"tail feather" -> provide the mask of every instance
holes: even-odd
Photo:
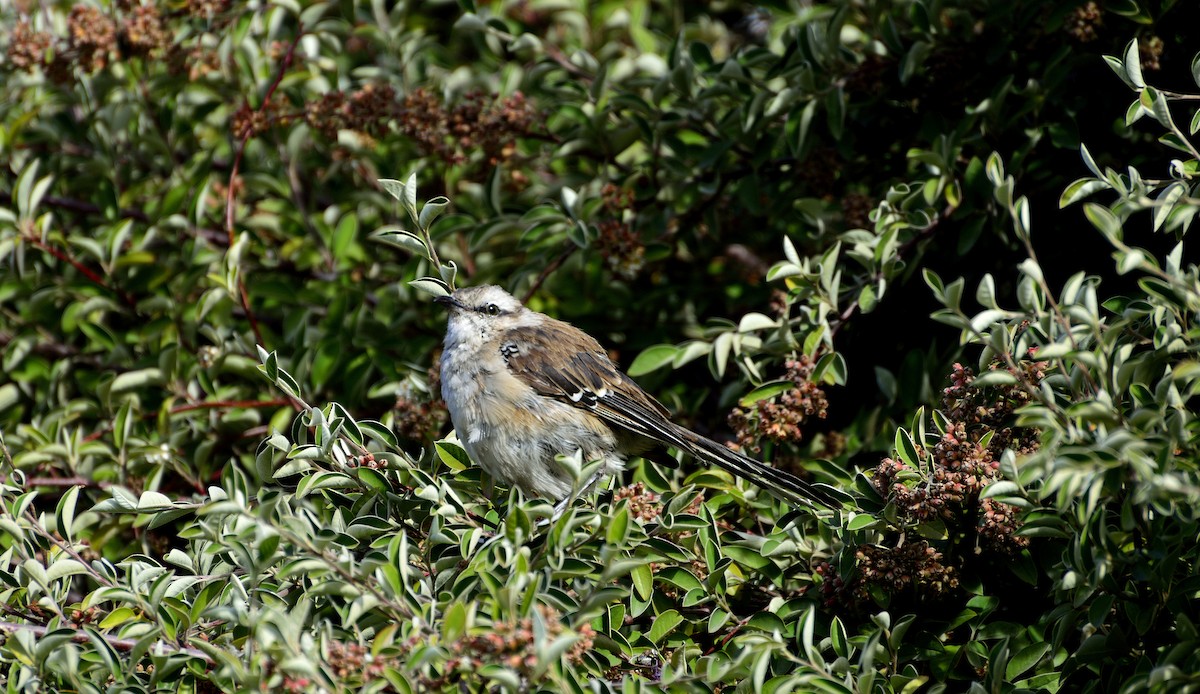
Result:
[[[674,423],[619,391],[610,393],[597,402],[596,413],[603,418],[635,434],[676,447],[704,462],[718,466],[736,476],[748,480],[770,493],[790,501],[811,505],[815,504],[836,509],[843,505],[834,496],[825,492],[816,486],[789,473],[772,467],[734,451],[725,446]]]
[[[732,450],[728,447],[676,425],[677,446],[702,461],[717,465],[738,477],[744,478],[772,494],[811,505],[815,504],[830,508],[839,508],[841,504],[812,484],[790,473],[770,466]]]

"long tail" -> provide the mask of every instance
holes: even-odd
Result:
[[[747,480],[774,495],[787,501],[798,502],[810,505],[815,504],[830,508],[841,508],[842,503],[821,488],[824,485],[814,485],[790,473],[777,469],[732,450],[725,446],[677,425],[672,424],[676,440],[675,445],[700,460],[718,466],[736,476]]]
[[[768,466],[670,421],[661,412],[653,411],[645,402],[653,402],[647,395],[645,401],[634,400],[620,390],[608,392],[603,399],[593,400],[589,407],[601,417],[632,432],[678,448],[692,455],[701,461],[718,466],[736,476],[750,481],[773,495],[790,502],[797,502],[810,506],[815,504],[834,509],[842,508],[843,501],[839,499],[840,491],[824,485],[815,485],[784,471]]]

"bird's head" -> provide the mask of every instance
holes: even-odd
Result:
[[[523,324],[532,313],[515,298],[500,287],[493,285],[460,288],[450,295],[437,297],[435,302],[444,306],[449,310],[447,334],[447,344],[476,339],[486,340],[493,334]]]

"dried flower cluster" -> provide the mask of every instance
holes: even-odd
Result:
[[[420,87],[404,97],[398,116],[398,128],[401,133],[415,142],[425,153],[440,156],[447,164],[459,164],[467,161],[469,152],[481,150],[488,165],[493,166],[511,159],[516,155],[516,140],[532,132],[537,118],[537,112],[520,91],[508,97],[494,99],[475,92],[465,95],[460,103],[448,108],[434,94]]]
[[[791,308],[788,293],[779,289],[773,289],[771,293],[769,305],[772,314],[781,319],[785,319],[789,316]]]
[[[1019,380],[1015,385],[982,389],[974,385],[973,370],[956,363],[950,377],[951,385],[943,391],[943,409],[950,421],[963,423],[974,439],[978,440],[989,431],[994,432],[988,447],[994,458],[998,458],[1007,449],[1011,448],[1019,455],[1031,453],[1039,447],[1039,434],[1036,430],[1011,426],[1015,410],[1031,401],[1034,389],[1045,378],[1048,362],[1030,359],[1021,362],[1018,369],[1005,369]],[[991,369],[999,369],[999,364],[992,364]]]
[[[882,56],[872,54],[867,56],[848,73],[845,78],[845,89],[848,94],[859,94],[874,95],[882,93],[887,82],[891,79],[890,75],[896,70],[895,60]]]
[[[1090,1],[1074,9],[1064,22],[1064,29],[1072,38],[1081,43],[1086,43],[1094,41],[1098,38],[1098,31],[1103,24],[1103,11],[1096,2]]]
[[[872,229],[873,225],[869,216],[876,206],[874,201],[867,195],[857,192],[848,192],[841,198],[841,205],[844,224],[847,229]]]
[[[383,678],[388,667],[397,667],[401,664],[395,656],[374,656],[368,647],[358,643],[346,643],[332,640],[327,649],[327,660],[338,680],[343,683],[359,681],[366,684]]]
[[[839,431],[830,431],[825,433],[822,439],[823,448],[818,452],[817,457],[831,460],[839,457],[845,453],[847,448],[847,436],[843,433]]]
[[[122,40],[131,55],[143,57],[162,57],[171,47],[173,36],[166,28],[156,6],[152,5],[136,5],[126,18],[123,25]]]
[[[611,272],[626,279],[633,279],[645,265],[645,248],[638,234],[625,219],[629,216],[626,212],[634,208],[633,192],[608,182],[602,189],[603,217],[595,224],[598,234],[593,246],[605,261]]]
[[[444,403],[440,398],[440,354],[434,357],[433,363],[427,371],[428,396],[422,397],[410,391],[399,394],[394,408],[395,414],[395,429],[400,437],[409,441],[423,443],[433,438],[442,428],[448,419],[448,412]]]
[[[39,66],[44,62],[49,48],[52,42],[52,38],[48,33],[35,31],[27,22],[18,22],[11,32],[6,54],[6,63],[17,70],[30,71]]]
[[[495,622],[487,633],[465,636],[450,646],[452,656],[446,663],[446,673],[438,682],[422,682],[431,689],[438,689],[487,665],[499,665],[510,669],[524,676],[530,675],[537,666],[538,660],[533,617],[528,617],[513,621]],[[595,630],[588,624],[584,624],[574,630],[579,637],[567,652],[566,657],[572,664],[581,662],[584,654],[594,647]],[[550,642],[566,633],[562,616],[555,608],[539,603],[536,607],[545,625],[545,641]]]
[[[26,20],[18,22],[11,32],[6,53],[6,65],[11,69],[29,72],[41,67],[54,82],[63,83],[70,81],[74,69],[90,74],[106,69],[113,61],[126,57],[156,58],[173,57],[182,50],[174,43],[174,34],[167,26],[155,4],[119,3],[119,22],[98,8],[90,5],[76,4],[67,16],[67,35],[58,41],[50,33],[35,31]]]
[[[305,108],[305,119],[311,127],[330,140],[335,139],[339,130],[351,130],[377,137],[387,132],[399,112],[395,90],[389,85],[368,84],[355,91],[349,93],[338,91],[326,93],[320,98],[307,104]]]
[[[854,578],[845,582],[830,563],[824,562],[817,565],[813,571],[822,577],[821,592],[825,606],[831,608],[850,606],[855,608],[872,604],[872,591],[881,590],[891,595],[896,595],[912,588],[920,599],[936,598],[952,592],[959,587],[958,573],[954,566],[947,564],[943,554],[924,540],[915,540],[893,547],[862,545],[856,552],[857,572]]]
[[[111,53],[116,49],[116,24],[97,8],[85,5],[75,5],[68,16],[68,48],[76,65],[87,73],[96,72],[106,67]]]
[[[814,417],[822,419],[826,417],[828,402],[822,389],[810,380],[815,364],[807,354],[785,362],[786,377],[794,386],[777,397],[756,402],[747,409],[739,408],[734,409],[728,419],[730,426],[735,430],[739,445],[755,453],[761,452],[763,439],[778,443],[799,442],[802,438],[802,424]]]
[[[269,101],[258,107],[253,107],[248,103],[244,103],[233,115],[231,119],[231,130],[235,139],[251,138],[262,134],[274,126],[282,126],[290,122],[291,116],[288,102],[282,96],[277,94]]]
[[[892,458],[885,458],[877,467],[872,481],[877,491],[894,502],[900,518],[907,522],[920,522],[940,518],[947,521],[953,521],[963,516],[965,507],[974,504],[983,488],[995,479],[999,465],[989,450],[968,438],[964,425],[957,422],[952,430],[945,433],[933,449],[932,470],[927,480],[903,462]]]
[[[661,514],[660,496],[646,489],[642,481],[619,488],[614,495],[614,503],[623,499],[627,501],[630,515],[644,523],[656,522]]]
[[[971,555],[984,550],[996,556],[1006,557],[1028,546],[1029,540],[1016,534],[1020,526],[1015,507],[993,499],[978,499],[983,489],[998,477],[1000,456],[1008,448],[1027,454],[1038,448],[1038,431],[1011,426],[1014,410],[1026,402],[1045,375],[1047,362],[1030,360],[1007,370],[1019,380],[1015,385],[978,387],[971,369],[955,363],[941,403],[951,425],[929,452],[918,445],[919,468],[890,457],[880,462],[871,480],[876,490],[895,507],[898,520],[904,524],[941,521],[957,546],[975,548]],[[865,544],[857,549],[856,576],[844,582],[828,562],[817,566],[815,571],[823,577],[822,592],[827,605],[840,604],[854,609],[870,603],[872,595],[880,592],[893,595],[912,587],[920,599],[937,598],[957,588],[959,573],[968,556],[945,556],[925,540],[904,542],[893,548]]]
[[[943,405],[952,426],[933,448],[930,473],[923,475],[901,462],[891,458],[884,459],[876,470],[872,483],[880,493],[894,502],[901,520],[917,522],[939,518],[951,525],[976,518],[980,548],[1002,553],[1011,553],[1028,545],[1028,539],[1014,534],[1019,527],[1015,508],[992,499],[980,500],[979,495],[999,474],[999,458],[1006,449],[1012,448],[1019,454],[1031,453],[1038,448],[1038,431],[1011,426],[1013,410],[1029,400],[1031,389],[1045,376],[1046,362],[1026,361],[1017,369],[1007,369],[1021,381],[1009,386],[980,388],[974,385],[974,375],[969,368],[955,363],[951,377],[951,385],[943,391]],[[981,442],[990,431],[992,435],[986,447]]]
[[[229,10],[232,4],[232,0],[186,0],[184,5],[187,13],[193,17],[204,19],[211,19],[223,14]]]

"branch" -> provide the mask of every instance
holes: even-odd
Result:
[[[547,265],[538,275],[534,283],[522,299],[522,303],[526,303],[536,292],[548,277],[551,274],[559,268],[579,247],[573,242],[568,241],[566,249],[556,258]]]
[[[234,193],[236,180],[247,144],[252,134],[251,129],[241,134],[230,172],[226,192],[226,231],[230,248],[235,246],[235,231],[234,226],[235,216]],[[296,33],[279,67],[278,71],[259,105],[258,112],[263,113],[294,59],[295,50],[304,33],[304,28],[302,24],[297,27]],[[248,294],[242,274],[238,272],[238,289],[240,301],[249,321],[257,343],[261,345],[265,344],[257,319],[251,308]]]
[[[136,300],[129,294],[108,284],[99,274],[85,266],[67,252],[46,243],[33,234],[23,237],[29,242],[63,262],[68,263],[93,283],[116,296],[119,300],[136,313],[137,309]]]
[[[79,476],[58,478],[54,477],[38,477],[26,478],[24,486],[27,490],[36,487],[68,487],[79,486],[91,488],[105,489],[109,487],[112,483],[102,481],[98,481]],[[0,477],[0,483],[7,483],[10,481],[8,477]]]
[[[210,665],[214,665],[215,661],[203,651],[192,647],[176,646],[165,641],[159,641],[154,645],[164,647],[175,652],[205,661]],[[22,631],[29,631],[40,637],[44,636],[52,630],[44,626],[6,622],[0,622],[0,631],[9,632]],[[140,640],[132,639],[123,639],[94,631],[93,633],[101,638],[115,650],[127,652],[132,651],[138,644]],[[91,643],[92,637],[88,632],[82,629],[71,629],[74,633],[71,638],[73,642],[86,644]],[[52,631],[59,631],[65,627],[58,627]]]
[[[90,202],[71,198],[48,196],[42,199],[43,203],[54,207],[84,214],[99,214],[103,212],[102,208]],[[133,219],[140,222],[147,223],[151,221],[149,217],[143,210],[134,208],[122,208],[117,212],[120,217]]]

